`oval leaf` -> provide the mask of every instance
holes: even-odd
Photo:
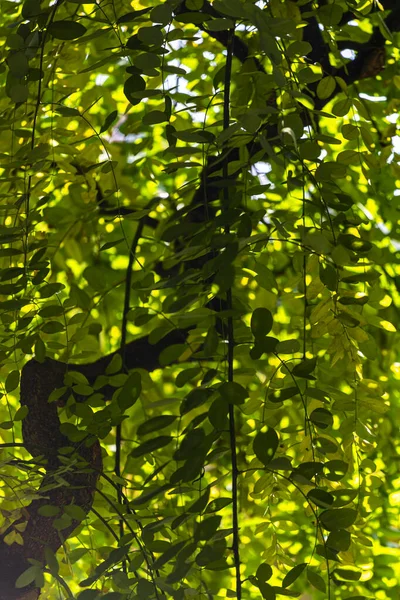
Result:
[[[136,458],[152,452],[159,449],[164,447],[170,443],[173,439],[172,436],[160,436],[156,438],[148,440],[138,446],[132,451],[130,455],[134,458]]]
[[[271,331],[273,323],[273,319],[272,314],[268,309],[264,308],[256,308],[253,312],[251,319],[251,329],[253,334],[255,338],[264,337]]]
[[[81,24],[74,21],[66,20],[61,20],[57,21],[54,21],[49,25],[47,30],[54,38],[62,40],[73,40],[78,38],[84,35],[87,31],[85,27]]]
[[[253,448],[255,453],[257,457],[263,464],[267,465],[272,459],[278,447],[279,441],[277,434],[273,428],[269,428],[267,432],[258,432],[253,442]]]

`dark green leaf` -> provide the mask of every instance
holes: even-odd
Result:
[[[293,375],[298,377],[302,377],[307,379],[312,378],[311,374],[314,370],[316,366],[317,361],[316,357],[311,359],[306,359],[301,362],[294,367],[292,371]]]
[[[340,481],[346,474],[348,470],[349,465],[345,462],[340,460],[332,460],[325,463],[324,468],[325,472],[325,476],[328,480],[333,481]]]
[[[290,570],[285,576],[282,582],[282,587],[287,587],[294,583],[302,573],[306,567],[308,563],[302,563],[298,565],[297,565]]]
[[[317,589],[322,592],[326,592],[326,584],[323,578],[310,568],[307,568],[307,577],[310,583]]]
[[[164,565],[174,558],[179,552],[187,544],[186,540],[182,541],[176,543],[172,545],[158,558],[154,562],[152,566],[153,570],[161,569]]]
[[[73,40],[78,38],[84,35],[87,31],[85,27],[80,23],[74,21],[66,20],[58,20],[50,23],[47,30],[54,38],[62,40]]]
[[[118,115],[118,111],[116,110],[110,113],[106,118],[100,130],[100,134],[109,129],[116,119]]]
[[[320,519],[323,527],[329,531],[335,531],[339,529],[343,529],[351,526],[355,521],[357,517],[357,511],[353,509],[345,508],[341,508],[337,509],[329,509],[325,511],[320,515]]]
[[[333,416],[331,412],[326,409],[322,408],[316,408],[310,415],[310,419],[318,428],[325,429],[333,425]]]
[[[6,379],[5,386],[6,392],[9,393],[13,391],[18,387],[20,378],[19,371],[17,370],[12,370],[8,375]]]
[[[267,432],[258,432],[253,442],[253,448],[255,453],[257,457],[263,464],[267,465],[272,459],[278,447],[279,443],[279,439],[274,429],[270,427]]]
[[[154,451],[164,447],[170,443],[174,439],[170,436],[158,436],[157,438],[151,439],[144,442],[138,446],[131,452],[131,456],[135,458],[148,454]]]
[[[360,571],[356,571],[352,569],[350,569],[336,568],[334,572],[334,573],[342,579],[350,581],[358,581],[360,578],[362,573]]]
[[[265,582],[260,581],[258,584],[261,593],[264,600],[276,600],[276,593],[274,587],[273,587],[269,584]]]
[[[205,518],[200,522],[196,526],[194,533],[194,538],[196,541],[203,540],[208,540],[214,535],[218,528],[220,524],[222,517],[217,515]]]
[[[351,542],[351,535],[347,530],[343,529],[339,529],[331,532],[327,538],[326,545],[337,552],[343,551],[347,551],[349,549]]]
[[[211,501],[207,507],[205,512],[208,513],[217,512],[232,503],[232,499],[230,498],[218,498],[218,499]]]
[[[178,418],[173,415],[161,415],[149,419],[143,423],[139,425],[137,431],[137,435],[141,436],[150,433],[154,432],[169,426]]]
[[[299,390],[298,388],[293,386],[293,387],[286,388],[275,390],[272,392],[268,394],[268,400],[271,402],[281,402],[287,399],[289,399],[298,394],[299,394]]]
[[[254,336],[256,338],[264,337],[271,331],[273,323],[273,319],[272,314],[268,309],[264,308],[256,308],[253,312],[251,319],[251,329]]]
[[[309,491],[307,494],[308,499],[315,504],[320,507],[325,508],[330,507],[334,501],[334,497],[330,493],[326,491],[321,489],[316,488]]]
[[[220,386],[218,390],[220,394],[222,399],[226,402],[230,404],[239,405],[243,404],[248,396],[248,393],[244,387],[239,384],[235,382],[225,382]]]
[[[292,354],[296,353],[300,351],[300,344],[298,340],[296,339],[292,339],[294,340],[287,340],[280,342],[275,346],[274,351],[278,354]]]
[[[207,505],[209,500],[210,492],[209,488],[207,488],[205,492],[192,504],[187,508],[187,512],[190,513],[199,514],[203,512]]]
[[[136,75],[136,74],[129,77],[126,81],[124,85],[124,93],[127,99],[131,104],[136,105],[140,103],[140,98],[136,98],[133,94],[137,92],[142,92],[146,87],[146,82],[140,75]]]
[[[257,579],[262,582],[265,582],[269,580],[272,576],[272,569],[270,565],[266,563],[262,563],[257,569],[256,574]]]

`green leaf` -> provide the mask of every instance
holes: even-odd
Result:
[[[160,26],[154,26],[149,27],[141,27],[138,31],[138,38],[145,44],[149,46],[162,46],[164,42],[164,37],[162,29]]]
[[[172,7],[166,3],[156,6],[151,10],[150,17],[153,23],[159,23],[164,26],[168,24],[172,18]],[[191,8],[187,6],[187,2],[186,1],[186,5],[189,9]]]
[[[25,405],[26,406],[23,406],[19,407],[14,416],[13,420],[16,421],[21,421],[27,416],[29,411],[29,407]]]
[[[329,509],[325,511],[320,515],[320,519],[323,527],[329,531],[335,531],[339,529],[344,529],[351,526],[355,521],[357,517],[357,511],[353,509],[345,508],[341,508],[337,509]]]
[[[318,13],[318,17],[323,25],[329,27],[339,24],[342,18],[343,14],[343,8],[339,4],[326,5],[319,7]]]
[[[65,117],[80,117],[81,113],[76,109],[70,107],[64,106],[57,106],[56,109],[57,113]]]
[[[153,570],[157,570],[162,568],[166,564],[170,561],[183,549],[187,542],[188,541],[184,540],[171,545],[160,557],[156,559],[152,566],[151,566]]]
[[[359,578],[360,580],[362,572],[351,569],[336,568],[334,572],[334,573],[342,579],[349,581],[359,581]]]
[[[259,338],[267,335],[271,331],[273,323],[273,318],[271,313],[268,309],[264,308],[256,308],[253,312],[251,319],[251,329],[253,334],[255,338]]]
[[[343,489],[338,489],[333,492],[333,495],[335,499],[334,504],[335,507],[341,507],[351,503],[358,495],[358,490],[354,489],[342,488]]]
[[[46,546],[44,550],[44,552],[46,563],[50,571],[53,576],[58,574],[59,570],[59,565],[55,554],[51,548],[47,546]]]
[[[177,417],[173,415],[161,415],[149,419],[143,423],[139,425],[137,431],[137,435],[142,436],[167,427],[176,421]]]
[[[136,371],[129,373],[129,374],[126,380],[123,384],[122,388],[117,398],[118,405],[123,412],[128,409],[135,404],[139,397],[141,392],[142,388],[141,376],[139,372]]]
[[[258,432],[253,442],[253,450],[257,457],[263,464],[267,465],[271,461],[274,456],[279,444],[279,439],[274,429],[270,427],[267,432]]]
[[[158,436],[157,438],[151,439],[144,442],[136,447],[130,454],[133,458],[137,458],[146,454],[149,454],[154,451],[162,448],[169,444],[173,440],[172,436]]]
[[[18,388],[20,379],[20,375],[18,370],[12,370],[7,376],[5,384],[5,389],[7,393],[9,393],[13,391],[17,388]]]
[[[314,424],[321,429],[325,429],[333,425],[333,416],[331,412],[326,409],[322,408],[316,408],[310,415],[310,421],[314,423]]]
[[[53,517],[57,516],[60,512],[60,508],[58,506],[48,505],[43,505],[38,508],[38,514],[45,517]]]
[[[304,142],[300,142],[299,147],[299,153],[301,158],[312,161],[316,161],[321,153],[321,148],[317,142],[306,141]]]
[[[205,513],[219,512],[217,511],[221,510],[232,503],[232,498],[219,498],[210,502],[206,509]]]
[[[310,359],[306,359],[298,364],[293,368],[292,373],[295,376],[300,377],[308,379],[313,379],[311,374],[314,370],[316,366],[317,360],[315,356],[314,358]]]
[[[323,578],[310,568],[307,568],[307,577],[309,582],[317,589],[322,592],[326,592],[326,584]]]
[[[216,532],[220,524],[222,517],[217,515],[205,518],[196,525],[194,533],[194,541],[205,540],[209,540]]]
[[[219,392],[223,400],[228,403],[235,405],[239,405],[243,404],[248,397],[248,393],[246,389],[238,383],[234,382],[224,382],[219,388]]]
[[[347,462],[340,460],[333,460],[325,463],[324,468],[326,478],[331,481],[340,481],[346,474],[348,470],[349,466]]]
[[[133,506],[140,506],[149,502],[154,498],[161,494],[171,486],[167,485],[168,484],[161,486],[152,486],[147,489],[145,489],[141,495],[133,500],[132,503]]]
[[[264,599],[265,600],[276,600],[276,593],[274,587],[272,587],[269,583],[259,581],[258,586]]]
[[[287,587],[294,583],[302,573],[307,566],[307,563],[302,563],[298,565],[297,565],[290,570],[285,576],[282,582],[282,587]]]
[[[39,311],[39,315],[44,319],[63,315],[64,311],[63,307],[57,304],[58,305],[49,305],[43,308]]]
[[[199,514],[203,512],[207,506],[210,494],[210,490],[208,487],[205,492],[193,503],[187,508],[187,513]]]
[[[27,57],[24,52],[21,51],[10,54],[7,60],[7,63],[10,70],[15,76],[21,78],[26,76],[29,70],[29,62]]]
[[[42,573],[42,569],[37,566],[31,566],[20,575],[17,579],[15,583],[15,587],[19,589],[23,588],[35,581],[36,577]]]
[[[293,339],[291,340],[287,340],[280,342],[277,343],[275,347],[274,351],[278,354],[292,354],[296,353],[300,351],[300,344],[298,340],[297,339]]]
[[[256,574],[257,579],[262,582],[266,582],[267,581],[271,578],[273,573],[272,569],[270,565],[266,563],[262,563],[257,569]]]
[[[115,354],[114,354],[111,360],[108,364],[105,370],[105,374],[107,375],[111,375],[117,373],[119,373],[122,369],[122,358],[120,353],[119,352]]]
[[[95,600],[99,597],[99,593],[97,590],[93,589],[88,589],[79,593],[77,597],[77,600]]]
[[[186,369],[178,373],[176,377],[175,382],[176,386],[179,388],[183,387],[187,383],[198,376],[201,372],[201,368],[199,367],[196,367],[192,368]]]
[[[83,521],[86,517],[86,513],[85,512],[81,507],[77,505],[72,504],[70,505],[64,506],[64,512],[68,515],[75,520],[79,521]]]
[[[124,93],[127,99],[132,105],[136,105],[140,103],[141,99],[134,96],[135,93],[139,92],[143,92],[146,88],[146,83],[144,79],[139,75],[134,74],[130,76],[125,82],[124,87]]]
[[[326,491],[321,489],[316,488],[309,491],[307,494],[308,499],[315,504],[320,507],[325,508],[330,507],[334,501],[334,497],[330,493]]]
[[[169,120],[168,116],[163,112],[158,110],[155,110],[148,113],[143,117],[142,121],[145,125],[149,125],[158,124],[165,122],[168,122]]]
[[[64,331],[65,326],[61,323],[57,321],[47,321],[42,325],[41,330],[43,333],[50,334],[61,333],[59,332]]]
[[[223,31],[228,29],[232,29],[235,23],[231,20],[226,18],[215,18],[206,22],[206,30],[213,31]]]
[[[21,83],[14,83],[10,88],[9,95],[12,101],[19,104],[20,103],[24,103],[28,98],[29,94],[29,90],[27,86]]]
[[[149,8],[145,8],[138,10],[129,12],[124,15],[120,16],[117,20],[118,25],[119,24],[124,23],[131,22],[138,18],[139,17],[148,13],[151,9]]]
[[[180,408],[180,412],[181,416],[182,416],[195,409],[207,402],[213,393],[213,391],[207,388],[197,388],[192,390],[188,395],[183,401]]]
[[[67,41],[76,39],[82,36],[86,33],[87,29],[80,23],[74,21],[68,20],[59,20],[51,22],[47,29],[48,33],[50,33],[54,38]]]
[[[350,98],[347,98],[337,101],[332,108],[332,113],[337,116],[340,117],[347,115],[350,110],[352,106],[352,103]]]
[[[319,276],[323,284],[331,291],[336,291],[338,283],[338,276],[337,271],[332,265],[328,264],[324,266],[320,263],[319,272]]]
[[[320,99],[324,100],[328,98],[332,95],[335,90],[336,86],[336,82],[333,76],[330,75],[320,80],[317,87],[317,95]]]
[[[117,118],[118,116],[118,111],[116,110],[110,113],[106,118],[100,130],[100,134],[108,130]]]
[[[212,402],[210,407],[208,411],[208,418],[210,422],[217,431],[222,431],[228,427],[228,404],[220,397]]]
[[[250,355],[253,360],[257,360],[261,357],[263,353],[267,353],[274,352],[276,347],[279,342],[279,340],[273,337],[268,336],[263,338],[256,338],[254,347],[250,351]]]
[[[217,332],[214,326],[211,326],[208,331],[204,343],[203,349],[206,356],[213,356],[217,350],[219,342],[219,337]]]
[[[347,551],[350,547],[351,543],[351,535],[347,530],[343,529],[339,529],[331,532],[327,538],[326,545],[337,552],[343,551]]]
[[[273,402],[282,402],[287,399],[289,399],[296,395],[300,393],[299,388],[294,386],[290,387],[276,390],[268,394],[268,401]]]
[[[166,366],[177,361],[184,353],[187,349],[187,345],[183,343],[181,344],[174,344],[162,350],[159,356],[159,361],[161,366]]]
[[[311,247],[314,250],[320,254],[328,254],[331,252],[332,246],[327,238],[327,234],[322,231],[311,231],[306,234],[304,238],[304,244]]]

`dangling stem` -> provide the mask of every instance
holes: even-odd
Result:
[[[235,413],[233,404],[229,404],[228,415],[229,413],[229,428],[232,474],[232,518],[233,540],[232,546],[236,577],[236,594],[237,600],[241,600],[242,595],[241,590],[239,522],[238,513],[238,478],[236,432]],[[228,39],[225,71],[223,113],[223,127],[225,131],[230,125],[230,88],[232,68],[232,63],[234,36],[234,30],[230,30]],[[234,338],[233,319],[230,315],[227,320],[228,354],[227,352],[228,372],[228,381],[233,383],[234,377],[233,365],[234,355]],[[225,183],[223,190],[223,201],[225,210],[229,209],[229,189],[226,184],[228,177],[228,161],[226,153],[223,163],[223,179]],[[227,308],[230,313],[232,309],[232,288],[227,289]],[[225,227],[225,233],[229,235],[230,229],[228,223]]]

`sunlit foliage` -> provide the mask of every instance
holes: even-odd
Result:
[[[396,130],[400,83],[398,43],[400,16],[396,3],[364,0],[292,1],[191,0],[164,2],[117,0],[0,2],[1,25],[0,168],[0,279],[1,443],[22,443],[21,423],[28,413],[19,403],[19,370],[33,357],[42,364],[49,356],[70,365],[87,364],[120,349],[127,353],[129,341],[145,337],[153,346],[174,330],[182,340],[164,348],[154,365],[126,372],[118,354],[94,385],[80,373],[61,382],[51,401],[67,393],[66,405],[59,411],[64,434],[74,443],[92,435],[101,439],[105,477],[100,478],[93,509],[86,517],[73,505],[56,510],[82,522],[56,555],[49,553],[41,598],[262,598],[273,600],[278,594],[306,599],[398,599],[400,592],[399,457],[400,396],[399,321],[399,139]],[[42,471],[22,446],[2,448],[0,525],[6,545],[23,544],[23,531],[11,525],[36,495]],[[43,564],[34,562],[17,585],[43,584]]]

